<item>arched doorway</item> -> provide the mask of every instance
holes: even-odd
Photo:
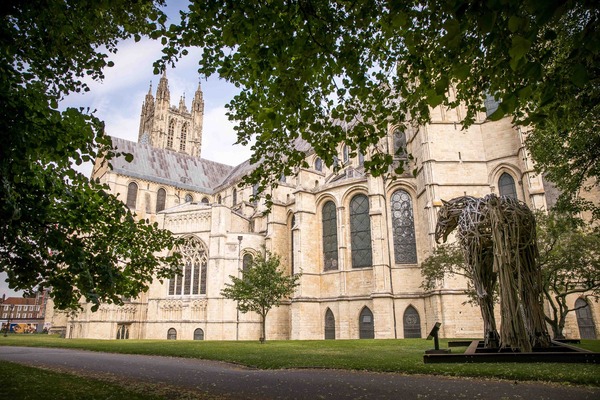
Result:
[[[417,310],[411,305],[405,309],[403,318],[404,338],[422,338],[421,334],[420,317]]]
[[[575,304],[577,321],[579,329],[580,337],[582,339],[596,339],[595,325],[594,324],[591,308],[586,300],[582,298],[576,300]]]
[[[328,308],[325,314],[325,338],[326,340],[331,339],[335,339],[335,318],[332,311]]]
[[[360,313],[359,322],[359,339],[374,339],[374,325],[373,314],[368,307],[364,307]]]

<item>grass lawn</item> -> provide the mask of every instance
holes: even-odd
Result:
[[[424,351],[433,347],[433,342],[422,339],[379,340],[292,341],[268,341],[263,345],[253,341],[217,341],[117,340],[65,339],[47,335],[9,335],[7,338],[0,337],[0,345],[51,347],[71,348],[118,353],[156,355],[227,361],[265,369],[312,367],[394,372],[409,374],[430,374],[450,376],[476,377],[515,380],[520,381],[542,381],[573,384],[600,386],[600,365],[551,363],[453,364],[423,364]],[[600,352],[600,340],[583,340],[581,347]],[[452,353],[462,353],[466,348],[452,348]],[[447,340],[442,339],[439,344],[444,349],[447,345]]]

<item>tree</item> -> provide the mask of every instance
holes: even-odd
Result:
[[[171,275],[178,265],[178,254],[156,255],[156,252],[172,249],[178,242],[170,234],[145,221],[138,221],[120,200],[107,193],[105,187],[76,171],[73,166],[103,155],[107,161],[115,154],[101,122],[88,110],[70,108],[59,112],[59,102],[68,93],[88,90],[84,78],[103,79],[103,68],[112,66],[105,53],[115,53],[118,40],[154,32],[166,19],[156,5],[163,2],[110,0],[102,2],[49,0],[9,1],[0,4],[0,126],[1,144],[0,149],[0,270],[7,273],[10,288],[29,291],[49,286],[56,305],[59,309],[76,308],[81,297],[92,303],[95,310],[101,302],[121,303],[121,296],[135,296],[148,287],[153,275],[162,278]]]
[[[573,304],[569,305],[568,301],[573,294],[579,294],[583,296],[596,299],[600,299],[600,235],[596,232],[582,229],[582,221],[567,215],[551,211],[548,215],[540,213],[536,214],[539,255],[537,262],[542,274],[544,297],[549,308],[544,318],[552,329],[554,338],[564,338],[563,331],[568,313],[576,310]],[[422,273],[424,280],[422,286],[425,290],[434,290],[442,279],[455,275],[464,276],[467,280],[467,288],[465,292],[471,301],[478,305],[477,298],[472,289],[471,276],[464,259],[462,250],[455,242],[438,246],[434,251],[422,264]]]
[[[265,256],[261,255],[255,257],[248,268],[239,272],[244,274],[241,279],[230,274],[231,284],[225,284],[225,288],[220,291],[225,298],[237,301],[237,309],[244,314],[252,310],[261,316],[261,343],[266,340],[266,317],[271,308],[279,306],[283,298],[290,296],[298,285],[300,274],[287,276],[280,269],[280,256],[267,251]]]
[[[228,105],[230,119],[237,121],[238,143],[247,144],[254,138],[252,161],[260,164],[247,179],[248,183],[261,183],[261,190],[282,175],[290,175],[295,167],[306,166],[303,152],[292,145],[297,138],[305,139],[328,166],[333,165],[339,143],[344,142],[351,148],[351,155],[370,153],[364,167],[374,175],[388,174],[394,159],[376,147],[390,124],[420,124],[428,121],[431,107],[467,105],[464,126],[470,125],[483,107],[485,98],[490,95],[501,102],[491,120],[512,116],[516,124],[533,128],[528,144],[541,169],[571,198],[589,178],[596,182],[600,172],[600,137],[593,131],[598,125],[600,97],[599,73],[600,69],[600,11],[593,0],[515,0],[476,2],[464,0],[419,0],[396,2],[373,0],[344,1],[278,0],[266,2],[205,0],[192,2],[179,25],[172,27],[163,62],[173,62],[186,53],[187,46],[200,46],[204,51],[199,63],[199,73],[206,76],[217,74],[242,90]],[[543,156],[544,146],[549,140],[554,147],[567,150]],[[402,172],[404,166],[400,163],[394,172]]]
[[[577,309],[569,296],[580,295],[587,298],[600,299],[600,233],[582,228],[580,220],[564,214],[551,213],[547,215],[538,215],[538,243],[540,250],[540,256],[538,262],[542,272],[544,284],[544,295],[550,310],[546,314],[546,321],[551,327],[554,338],[564,338],[563,332],[567,315]]]

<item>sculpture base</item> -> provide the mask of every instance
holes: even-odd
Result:
[[[516,349],[496,349],[484,348],[484,342],[479,340],[473,340],[464,354],[448,354],[430,353],[426,352],[424,356],[424,363],[479,363],[490,362],[494,363],[503,362],[520,362],[524,363],[539,362],[584,363],[600,364],[600,354],[572,346],[566,343],[557,341],[552,341],[552,346],[548,348],[536,348],[531,352],[521,352]]]

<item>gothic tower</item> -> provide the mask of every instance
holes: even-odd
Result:
[[[142,105],[138,141],[156,147],[200,157],[201,151],[202,131],[204,108],[203,95],[199,84],[192,103],[192,109],[190,113],[185,103],[185,95],[181,96],[177,107],[170,105],[170,94],[166,72],[163,72],[158,85],[155,99],[152,95],[152,85]]]
[[[151,135],[153,130],[154,114],[154,110],[155,106],[154,102],[154,98],[152,94],[152,85],[150,82],[150,87],[148,92],[143,103],[140,118],[140,124],[139,129],[138,142],[146,144],[152,144],[152,140]]]

